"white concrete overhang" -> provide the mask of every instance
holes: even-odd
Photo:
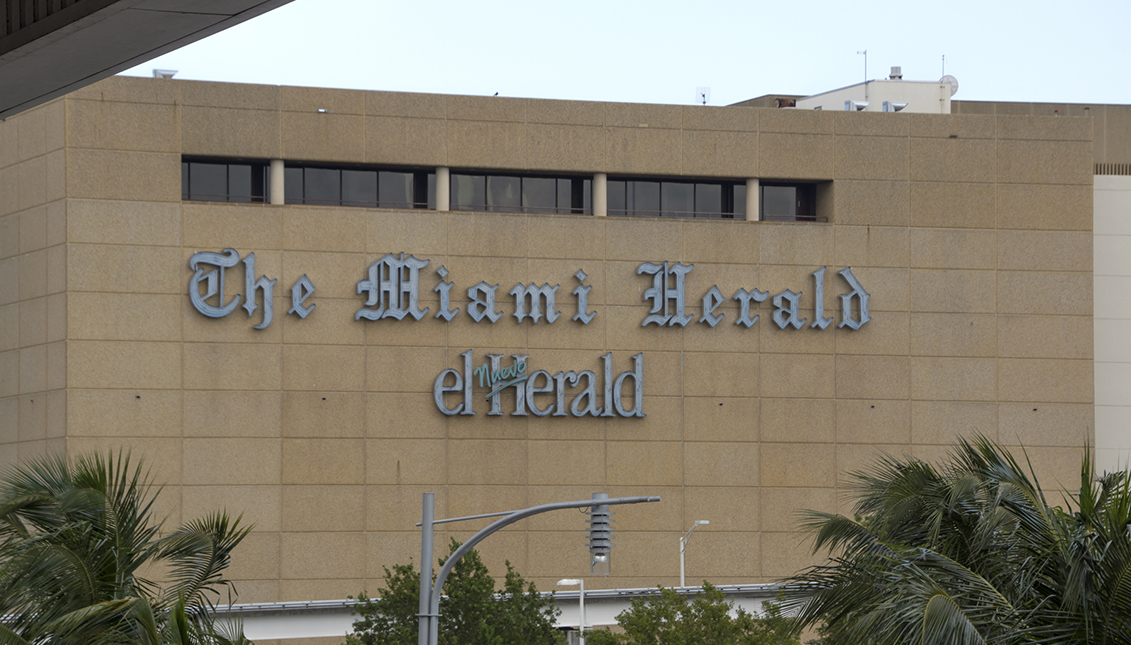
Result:
[[[33,107],[252,18],[291,1],[285,0],[0,0],[0,120]]]

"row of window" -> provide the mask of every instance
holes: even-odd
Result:
[[[380,208],[435,209],[435,172],[422,170],[343,168],[292,165],[285,168],[285,203]],[[461,210],[561,214],[592,214],[592,179],[583,177],[521,176],[498,174],[452,172],[450,178],[450,209]],[[635,179],[610,179],[607,183],[607,203],[609,216],[746,219],[746,183],[738,181],[666,181]],[[269,171],[265,163],[185,160],[182,164],[182,200],[265,202],[269,191]],[[814,184],[762,183],[759,220],[816,221],[816,188]]]

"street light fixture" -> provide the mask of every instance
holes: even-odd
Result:
[[[585,625],[586,621],[584,599],[584,581],[581,579],[562,579],[557,582],[557,586],[572,586],[579,585],[580,610],[579,637],[580,645],[585,645]]]
[[[684,554],[688,543],[693,533],[698,526],[710,525],[708,520],[696,520],[692,527],[685,535],[680,537],[680,587],[685,587],[685,577]]]

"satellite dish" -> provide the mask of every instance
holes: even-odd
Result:
[[[945,75],[939,80],[940,84],[950,83],[951,88],[950,92],[951,96],[955,95],[958,90],[959,85],[957,80],[954,76],[950,75]]]

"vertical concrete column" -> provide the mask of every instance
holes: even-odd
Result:
[[[593,180],[592,187],[593,215],[602,217],[607,216],[608,212],[607,203],[607,173],[595,173]]]
[[[435,172],[436,190],[436,210],[441,211],[450,211],[450,171],[448,167],[437,167]]]
[[[273,205],[283,205],[285,202],[285,168],[284,161],[280,159],[271,159],[269,167],[269,186],[270,192],[269,199],[269,203]]]
[[[746,221],[758,221],[759,217],[760,196],[760,192],[759,188],[760,184],[759,179],[755,178],[746,180],[746,199]]]

